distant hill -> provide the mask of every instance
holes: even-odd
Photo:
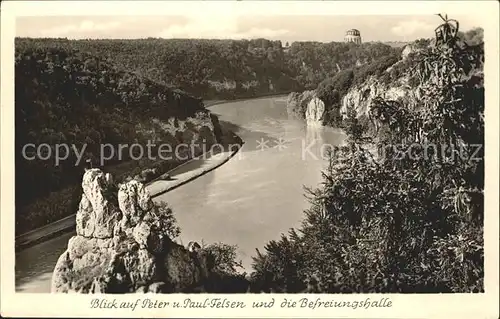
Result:
[[[281,42],[263,39],[245,40],[162,39],[149,38],[132,40],[78,40],[56,39],[33,39],[23,40],[49,47],[64,47],[69,50],[75,49],[83,52],[87,52],[108,62],[120,69],[130,71],[168,86],[179,88],[197,97],[205,99],[230,99],[257,96],[265,94],[287,92],[316,87],[325,77],[332,76],[341,69],[370,62],[380,57],[397,53],[397,49],[381,43],[370,43],[359,45],[340,42],[323,43],[315,42],[295,42],[285,50]]]
[[[223,40],[161,39],[147,38],[149,39],[117,40],[112,39],[102,40],[32,39],[33,42],[41,43],[45,46],[55,46],[87,52],[105,61],[112,62],[118,69],[127,70],[165,85],[182,89],[197,97],[205,99],[224,99],[239,98],[283,91],[287,91],[300,88],[294,77],[286,67],[281,42],[262,39],[247,41]]]

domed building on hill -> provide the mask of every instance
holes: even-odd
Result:
[[[361,44],[361,38],[359,30],[355,29],[351,29],[347,31],[344,40],[346,42],[352,42],[357,44]]]

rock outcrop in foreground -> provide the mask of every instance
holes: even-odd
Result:
[[[69,240],[67,249],[59,258],[55,267],[52,280],[52,292],[107,293],[150,292],[157,293],[180,292],[194,292],[203,287],[214,266],[214,256],[203,250],[191,251],[172,241],[167,232],[171,221],[164,210],[154,205],[148,192],[142,184],[134,180],[118,186],[113,183],[109,174],[104,174],[100,169],[90,169],[85,172],[82,184],[83,192],[76,218],[76,235]]]

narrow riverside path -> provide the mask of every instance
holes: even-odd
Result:
[[[150,193],[152,197],[156,197],[195,179],[227,162],[229,159],[235,155],[238,149],[230,151],[216,152],[218,153],[208,152],[198,157],[181,165],[169,172],[170,178],[169,180],[158,180],[150,183],[145,187]]]
[[[238,149],[233,149],[232,151],[214,152],[209,152],[180,165],[167,173],[171,176],[169,180],[157,180],[146,184],[146,188],[150,193],[152,198],[160,195],[185,184],[206,173],[218,167],[228,161],[231,157],[235,155]],[[73,214],[62,219],[50,224],[21,235],[16,238],[16,245],[20,249],[42,242],[45,240],[56,237],[59,235],[72,230],[76,224],[76,215]]]

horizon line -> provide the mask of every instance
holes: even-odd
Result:
[[[150,39],[161,40],[217,40],[222,41],[229,40],[236,41],[267,40],[273,42],[277,42],[277,41],[290,43],[299,42],[333,43],[331,42],[347,43],[343,40],[324,41],[316,40],[308,40],[304,39],[289,41],[291,40],[272,39],[263,37],[249,38],[193,38],[183,37],[175,38],[153,37],[150,36],[146,37],[126,38],[102,37],[81,37],[76,38],[70,37],[46,37],[42,36],[38,37],[30,36],[15,36],[15,39],[35,39],[58,40],[68,40],[72,41],[91,40],[146,40]],[[422,39],[431,39],[432,37],[427,38],[418,38],[406,40],[378,40],[362,41],[362,43],[378,43],[376,42],[386,43],[390,42],[397,43],[406,43],[411,42]]]

